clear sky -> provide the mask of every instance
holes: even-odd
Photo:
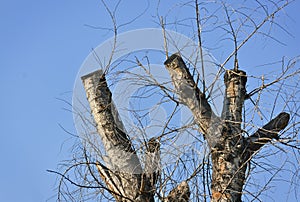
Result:
[[[92,49],[112,35],[86,26],[84,24],[95,25],[109,25],[109,19],[101,7],[100,1],[96,0],[50,0],[30,0],[26,1],[16,0],[0,0],[0,91],[2,95],[0,101],[0,124],[1,128],[0,155],[1,160],[0,173],[0,202],[28,202],[55,201],[55,184],[56,176],[45,171],[49,169],[56,169],[58,164],[63,160],[70,158],[71,154],[70,147],[72,143],[69,136],[57,124],[63,125],[68,131],[75,132],[71,113],[62,108],[69,107],[57,98],[71,102],[72,91],[77,72],[85,58]],[[294,37],[285,36],[286,46],[276,46],[268,51],[268,55],[295,56],[300,54],[300,4],[298,0],[286,10],[291,19],[287,19],[288,28]],[[147,14],[136,22],[119,31],[124,31],[136,28],[158,27]],[[131,0],[120,8],[120,14],[124,16],[130,15],[132,10],[145,8],[144,1],[135,1]],[[250,54],[241,56],[246,58],[256,57]]]

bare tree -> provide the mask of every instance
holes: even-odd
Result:
[[[165,40],[165,69],[169,74],[170,82],[160,83],[151,72],[150,56],[146,55],[140,59],[138,54],[124,58],[117,65],[111,61],[117,49],[118,30],[129,23],[117,24],[116,9],[112,9],[102,0],[102,4],[112,20],[114,37],[113,51],[106,65],[101,62],[101,69],[81,76],[92,118],[79,114],[80,117],[94,127],[95,133],[87,130],[87,139],[81,143],[73,160],[63,165],[64,173],[53,171],[60,176],[58,191],[58,201],[86,201],[90,199],[103,200],[152,202],[157,201],[216,201],[224,202],[231,201],[260,201],[262,195],[277,178],[280,172],[292,173],[293,179],[287,180],[291,190],[299,185],[299,154],[300,150],[298,129],[299,119],[299,109],[298,82],[300,70],[297,66],[299,58],[285,59],[265,65],[278,66],[275,77],[266,71],[266,75],[248,75],[239,65],[239,55],[246,44],[250,43],[253,38],[273,41],[282,44],[271,31],[275,28],[289,35],[288,31],[274,20],[293,1],[243,1],[235,5],[224,1],[200,1],[195,0],[176,4],[162,18],[159,0],[156,12]],[[151,138],[144,126],[147,115],[144,109],[129,109],[139,126],[138,130],[142,131],[143,139],[135,138],[134,130],[129,128],[122,121],[113,100],[111,89],[118,80],[120,75],[126,75],[121,79],[128,78],[144,87],[135,97],[138,102],[143,102],[147,99],[158,100],[154,105],[161,106],[168,104],[170,111],[165,122],[160,124],[161,132],[156,136]],[[203,148],[207,143],[206,155],[200,156],[189,149],[189,145],[185,145],[183,155],[171,165],[161,166],[161,151],[180,135],[187,133],[193,134],[198,141],[192,143]],[[196,57],[182,55],[182,47],[178,47],[178,52],[170,54],[166,28],[179,30],[187,26],[192,27],[192,36],[198,43]],[[216,88],[215,83],[222,80],[224,85],[222,113],[216,112],[212,92]],[[174,126],[173,122],[180,107],[186,106],[190,111],[193,118],[187,125]],[[226,55],[222,63],[209,64],[205,62],[207,49],[211,52],[221,53]],[[206,76],[207,65],[212,65],[219,70],[211,83]],[[186,15],[173,21],[172,13],[179,13],[177,9],[193,11],[193,15]],[[262,183],[255,182],[255,176],[261,175],[262,170],[269,179]],[[279,165],[273,157],[284,155],[286,159]],[[145,72],[146,76],[136,74],[137,68]],[[91,144],[95,152],[90,152]],[[102,145],[96,143],[100,138]],[[232,68],[226,68],[230,62]],[[70,184],[76,188],[71,190]],[[298,193],[295,189],[296,199]],[[139,18],[134,18],[130,23]],[[211,39],[208,35],[215,36]],[[119,1],[115,8],[119,7]],[[248,85],[249,80],[253,83]]]

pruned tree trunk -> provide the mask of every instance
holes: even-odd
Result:
[[[245,87],[247,79],[245,72],[237,70],[238,71],[226,70],[224,77],[224,81],[226,89],[222,115],[223,124],[222,126],[221,137],[215,147],[211,148],[212,155],[213,171],[211,188],[212,190],[212,201],[241,201],[242,190],[245,180],[246,163],[245,152],[243,142],[244,141],[241,130],[242,116],[242,109],[246,95],[246,91]]]
[[[62,165],[63,172],[48,171],[59,175],[57,190],[57,201],[103,201],[112,200],[118,202],[186,202],[191,201],[236,202],[256,200],[260,198],[279,172],[288,173],[294,170],[286,168],[291,164],[296,166],[294,179],[290,181],[282,180],[292,186],[297,184],[297,166],[300,147],[299,134],[300,112],[298,91],[300,71],[299,67],[300,55],[293,58],[285,57],[275,63],[268,63],[269,58],[264,65],[254,64],[259,60],[251,61],[249,65],[258,65],[266,70],[265,75],[252,75],[251,79],[256,79],[261,85],[246,93],[248,73],[239,68],[238,62],[240,52],[257,35],[283,45],[281,37],[274,38],[272,33],[278,29],[282,32],[290,35],[286,27],[276,23],[276,18],[294,1],[242,1],[238,4],[227,1],[185,1],[172,5],[157,0],[157,13],[167,13],[159,19],[162,31],[159,38],[156,30],[150,29],[119,33],[124,28],[149,14],[147,5],[142,4],[134,18],[124,23],[119,13],[121,7],[128,4],[121,1],[114,3],[105,0],[101,0],[102,9],[111,21],[113,37],[103,43],[89,54],[79,71],[89,104],[91,113],[86,113],[87,107],[82,99],[81,88],[77,79],[74,87],[72,108],[76,128],[82,144],[73,145],[75,152],[71,159]],[[123,93],[133,93],[129,100],[124,100],[133,121],[133,126],[124,126],[114,104],[113,97],[106,79],[107,72],[113,82],[122,81],[115,86],[116,92],[132,85],[133,89]],[[164,64],[174,88],[172,88],[164,75],[158,74],[149,57],[159,55],[155,50],[162,50],[167,58]],[[218,64],[212,55],[205,51],[205,47],[227,47],[222,63]],[[265,148],[270,143],[274,144],[286,158],[281,167],[277,162],[256,161],[278,154],[278,150]],[[255,182],[256,174],[268,170],[265,177],[271,179],[264,182]],[[258,111],[266,123],[260,127],[254,126]],[[84,75],[81,74],[92,69],[93,63],[104,69]],[[184,33],[190,33],[190,38],[170,29],[184,27]],[[213,101],[221,92],[225,102],[221,104]],[[193,116],[192,120],[185,115],[187,107]],[[223,109],[221,115],[214,111],[214,107]],[[233,69],[225,69],[231,61],[233,65]],[[272,109],[264,112],[259,109],[266,107]],[[266,121],[268,111],[273,116]],[[186,54],[187,64],[180,53]],[[257,156],[261,149],[266,149],[261,155]],[[273,117],[274,112],[280,110],[279,114]],[[271,100],[260,100],[266,96]],[[143,56],[142,62],[136,57]],[[213,75],[218,68],[218,75]],[[172,55],[175,50],[181,51]],[[287,127],[291,116],[291,124]],[[293,151],[294,159],[289,151]],[[206,39],[205,35],[213,36]],[[262,44],[256,44],[259,49]],[[224,76],[219,79],[219,73]],[[225,83],[220,85],[220,79]],[[183,11],[183,15],[176,14]]]
[[[287,126],[289,119],[289,114],[283,112],[249,137],[245,137],[241,128],[243,108],[244,102],[247,97],[246,90],[247,77],[245,72],[237,69],[231,70],[227,70],[224,75],[224,81],[226,89],[222,114],[221,118],[216,116],[203,92],[201,92],[185,64],[182,58],[179,54],[174,54],[167,59],[164,64],[169,72],[174,86],[180,102],[185,105],[190,109],[199,128],[199,130],[207,141],[211,151],[212,164],[211,201],[217,202],[241,201],[243,187],[246,180],[245,173],[247,168],[247,164],[254,154],[264,145],[274,139],[278,139],[278,133]],[[112,194],[118,202],[132,201],[149,202],[154,202],[155,188],[156,183],[159,176],[159,167],[160,155],[159,157],[160,144],[157,139],[152,138],[147,142],[146,149],[146,160],[143,168],[130,139],[125,130],[113,104],[111,92],[108,88],[104,73],[100,70],[82,77],[82,79],[86,93],[94,119],[97,125],[97,130],[102,140],[107,155],[106,166],[98,161],[97,166],[100,175],[103,180]],[[176,186],[166,197],[162,199],[164,202],[188,201],[190,196],[190,189],[187,181],[183,181]]]
[[[104,181],[111,193],[118,202],[125,202],[129,201],[140,202],[154,202],[155,188],[156,183],[159,176],[159,167],[160,155],[159,157],[160,144],[155,138],[151,138],[147,143],[146,147],[145,166],[142,168],[140,161],[129,137],[124,130],[123,125],[113,104],[112,95],[107,85],[105,76],[101,70],[98,70],[82,77],[82,79],[92,114],[96,123],[98,134],[100,135],[107,157],[105,160],[106,166],[99,162],[97,162],[98,171],[103,181]],[[175,198],[187,198],[185,192],[187,191],[189,197],[189,188],[187,183],[181,184],[176,188],[180,191],[170,193],[171,196]]]
[[[265,144],[278,137],[278,132],[287,126],[290,116],[286,113],[282,113],[272,120],[265,126],[250,137],[244,137],[241,128],[243,107],[246,96],[246,87],[247,77],[245,72],[237,69],[225,71],[224,80],[226,89],[222,115],[220,118],[215,116],[204,93],[198,88],[183,60],[179,54],[174,54],[168,58],[164,64],[169,72],[176,92],[182,104],[186,105],[192,112],[201,132],[208,142],[211,152],[213,170],[212,177],[211,188],[212,192],[211,201],[216,202],[220,202],[241,201],[243,186],[246,180],[245,175],[247,162],[249,161],[253,153],[259,149]]]
[[[109,189],[110,189],[117,201],[154,201],[153,194],[149,196],[150,190],[146,190],[150,187],[144,186],[142,188],[142,168],[130,139],[124,131],[119,127],[123,124],[117,122],[118,120],[113,110],[116,110],[113,107],[112,96],[107,84],[105,77],[101,70],[97,71],[82,77],[83,84],[86,91],[87,98],[89,102],[92,114],[97,125],[97,130],[102,140],[107,156],[106,168],[100,162],[97,167],[101,176]]]

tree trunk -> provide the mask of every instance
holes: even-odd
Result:
[[[82,77],[83,84],[85,89],[87,98],[90,105],[91,112],[97,125],[97,131],[101,138],[107,157],[105,161],[106,166],[99,162],[97,162],[98,171],[102,179],[105,183],[110,192],[118,202],[154,202],[155,188],[156,182],[159,175],[159,167],[160,155],[159,157],[160,144],[156,139],[152,138],[148,141],[146,147],[145,165],[143,169],[129,136],[127,135],[125,130],[112,101],[112,95],[107,85],[105,76],[101,70],[98,70]],[[173,190],[167,198],[180,198],[184,199],[189,197],[189,188],[187,183],[183,183],[174,188]]]
[[[180,55],[175,53],[167,59],[164,64],[169,72],[174,86],[180,102],[185,105],[190,109],[199,128],[199,130],[207,141],[211,151],[212,164],[211,199],[212,202],[217,202],[241,201],[243,186],[246,180],[245,173],[247,168],[246,165],[252,157],[261,147],[269,142],[273,139],[277,139],[280,131],[286,127],[289,121],[289,114],[283,112],[249,137],[245,137],[241,128],[243,107],[246,97],[246,87],[247,77],[245,72],[237,69],[225,71],[224,80],[226,89],[222,114],[221,118],[216,116],[203,92],[201,92]],[[107,85],[105,75],[100,70],[82,77],[82,79],[93,117],[97,125],[97,130],[102,140],[107,156],[105,164],[98,162],[97,166],[100,176],[106,184],[111,193],[118,202],[125,202],[129,201],[142,202],[154,202],[155,189],[156,181],[159,176],[160,144],[155,138],[151,138],[147,143],[146,148],[145,167],[142,166],[130,139],[125,130],[112,101],[112,95]],[[174,202],[179,201],[184,202],[189,201],[190,193],[189,185],[187,181],[182,181],[162,200],[166,202]]]
[[[246,73],[242,71],[227,70],[224,76],[225,90],[225,95],[222,116],[223,123],[221,137],[215,147],[211,148],[213,169],[211,189],[212,189],[212,201],[219,201],[223,202],[236,201],[241,201],[242,189],[245,181],[246,161],[245,157],[246,155],[243,144],[244,141],[241,130],[242,116],[242,110],[246,94],[245,84],[247,80]]]
[[[97,130],[101,138],[107,155],[106,166],[104,166],[100,163],[98,163],[98,171],[117,201],[150,201],[154,201],[153,194],[149,195],[150,191],[147,186],[141,186],[143,181],[142,168],[138,158],[130,140],[125,131],[121,128],[122,124],[117,117],[117,113],[112,110],[114,110],[111,93],[107,85],[105,77],[101,70],[97,71],[82,77],[83,84],[86,91],[87,98],[89,102],[92,114],[97,125]]]
[[[247,77],[245,72],[237,69],[225,71],[224,80],[226,89],[222,115],[222,117],[216,117],[210,106],[208,101],[204,93],[200,91],[183,60],[179,54],[174,54],[166,60],[165,65],[170,74],[173,84],[175,88],[175,92],[179,97],[180,102],[188,107],[191,111],[199,127],[200,132],[203,134],[207,141],[211,151],[212,165],[213,169],[211,185],[212,194],[211,199],[212,202],[222,202],[241,201],[243,186],[246,180],[245,176],[246,166],[252,155],[252,154],[274,138],[278,137],[278,132],[286,127],[290,116],[286,113],[282,113],[268,123],[268,124],[251,136],[247,138],[243,136],[241,128],[243,107],[246,96],[246,87]]]

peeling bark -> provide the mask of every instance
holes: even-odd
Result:
[[[185,181],[182,182],[172,190],[170,192],[167,197],[167,198],[164,199],[164,202],[188,202],[190,197],[190,191],[188,183]]]
[[[231,70],[227,70],[224,75],[224,81],[226,89],[225,92],[225,97],[223,106],[222,117],[228,123],[230,123],[231,127],[236,127],[234,128],[239,129],[241,127],[242,117],[242,109],[244,102],[246,94],[246,88],[245,88],[247,80],[247,77],[245,72],[240,70],[235,71]]]
[[[245,85],[247,80],[246,74],[244,71],[236,70],[237,71],[227,70],[224,76],[224,81],[226,89],[222,114],[222,118],[224,121],[221,136],[218,143],[218,146],[212,149],[212,153],[213,171],[211,189],[212,187],[212,201],[228,202],[231,201],[241,201],[242,190],[245,180],[245,174],[246,168],[244,147],[243,143],[244,141],[241,130],[242,114],[242,110],[246,93]]]
[[[245,72],[237,69],[225,71],[224,80],[226,88],[222,116],[217,118],[204,94],[205,93],[201,92],[181,57],[179,54],[173,54],[164,63],[171,76],[172,82],[175,88],[175,93],[179,96],[179,101],[190,109],[198,126],[200,131],[207,141],[211,151],[212,164],[211,199],[212,202],[222,202],[241,201],[243,187],[246,180],[245,172],[247,163],[258,150],[273,139],[279,139],[278,133],[286,127],[290,119],[290,115],[283,112],[249,137],[244,137],[243,132],[241,128],[243,107],[246,95],[246,89],[247,77]],[[160,141],[152,137],[146,144],[145,160],[144,169],[142,166],[130,139],[125,130],[112,101],[112,96],[106,82],[105,76],[100,70],[82,77],[82,79],[86,93],[94,119],[97,124],[97,130],[103,143],[107,156],[106,165],[102,165],[99,161],[97,164],[98,171],[102,179],[110,190],[112,194],[118,202],[136,201],[139,202],[154,202],[155,186],[160,174]],[[183,181],[173,189],[163,201],[166,202],[185,202],[189,201],[190,195],[190,190],[187,181]]]
[[[153,202],[154,198],[152,188],[149,190],[150,186],[142,186],[142,176],[143,170],[129,137],[120,127],[122,124],[117,117],[118,113],[113,111],[114,110],[111,93],[107,85],[106,79],[101,70],[99,70],[84,76],[83,75],[82,79],[92,114],[97,125],[97,130],[100,136],[107,155],[106,161],[107,167],[104,166],[99,163],[97,166],[100,175],[108,187],[112,192],[117,201],[146,201]]]
[[[245,173],[247,168],[246,166],[248,162],[252,157],[253,151],[257,150],[273,138],[278,138],[278,133],[287,126],[290,116],[286,113],[282,113],[257,132],[248,138],[243,137],[241,128],[243,107],[246,96],[246,89],[247,77],[245,72],[237,69],[226,71],[224,77],[225,89],[225,97],[223,105],[222,118],[216,117],[203,93],[198,88],[183,60],[179,54],[172,54],[164,64],[169,72],[176,92],[179,97],[180,102],[188,107],[191,111],[203,135],[205,136],[211,151],[212,163],[213,170],[211,186],[212,193],[211,202],[224,202],[241,201],[243,186],[246,180]]]
[[[204,95],[197,86],[193,78],[185,64],[182,58],[179,54],[174,54],[168,58],[164,63],[171,77],[176,93],[179,97],[180,102],[185,105],[190,109],[194,116],[200,128],[200,130],[204,135],[208,135],[207,133],[208,127],[209,129],[210,120],[213,114],[212,113],[211,107],[208,102]]]
[[[160,174],[159,169],[160,171],[160,145],[159,141],[154,138],[151,138],[147,143],[146,153],[145,160],[145,166],[144,171],[148,177],[149,190],[155,191],[155,185]]]
[[[144,172],[142,180],[142,185],[141,190],[144,190],[144,194],[149,196],[150,199],[150,197],[155,195],[157,181],[160,176],[160,145],[159,141],[155,138],[151,138],[147,143],[145,157],[145,165]],[[149,202],[154,202],[154,198],[151,198],[153,199]]]

